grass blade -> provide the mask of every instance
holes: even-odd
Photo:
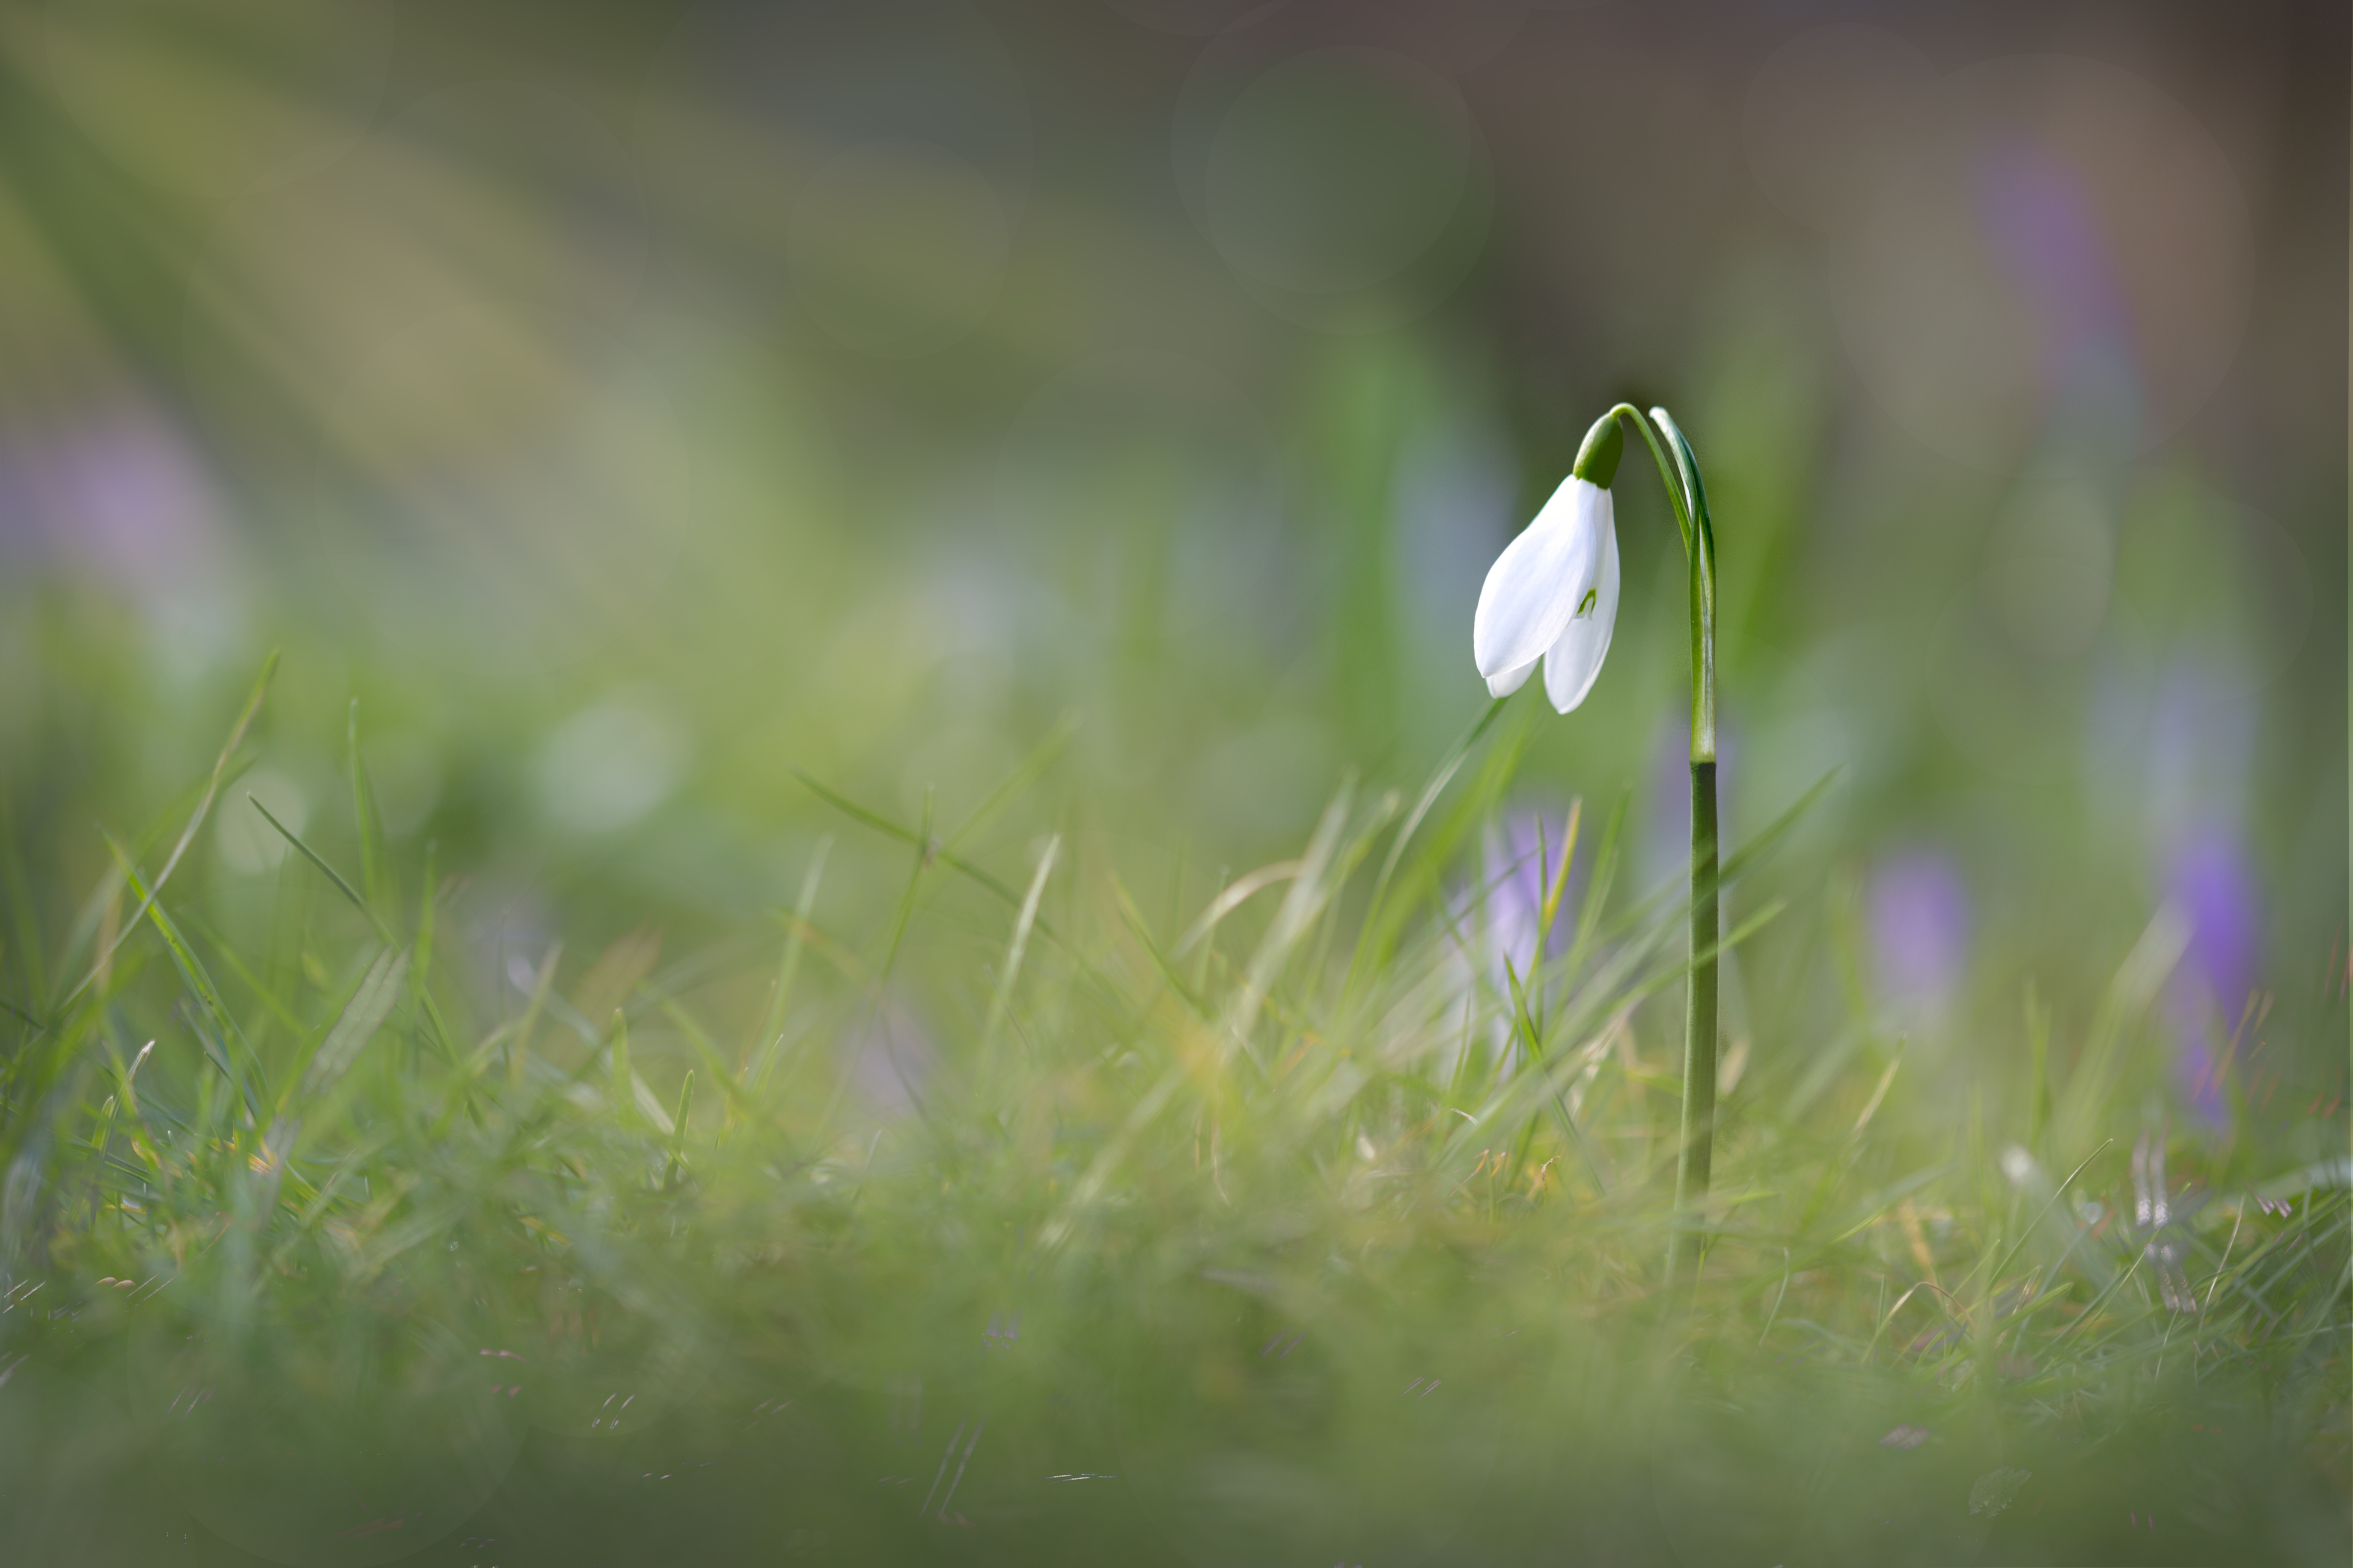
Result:
[[[66,1009],[96,982],[113,954],[147,913],[179,864],[207,816],[231,761],[263,703],[280,658],[275,649],[265,659],[263,668],[214,763],[211,773],[195,807],[161,869],[141,895],[141,905],[123,923],[86,976],[65,998],[58,1010]],[[131,874],[128,863],[123,863],[126,876]]]
[[[834,840],[828,836],[820,838],[804,876],[760,1036],[746,1055],[741,1069],[743,1083],[757,1095],[767,1082],[782,1053],[784,1028],[805,945],[805,932],[809,930],[825,866]]]
[[[1017,921],[1000,984],[996,989],[981,1038],[982,1050],[986,1051],[997,1037],[1018,979],[1031,930],[1037,919],[1039,904],[1062,842],[1058,834],[1049,839],[1040,858]]]
[[[381,941],[390,942],[390,933],[365,898],[316,851],[280,821],[249,792],[246,798],[257,812],[307,860],[325,876],[348,901],[368,920]]]

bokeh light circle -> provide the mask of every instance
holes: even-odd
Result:
[[[2306,649],[2315,617],[2316,598],[2309,561],[2291,532],[2274,519],[2185,476],[2171,476],[2153,483],[2126,507],[2115,552],[2116,639],[2144,667],[2186,657],[2202,668],[2204,682],[2226,700],[2244,701],[2280,678]]]
[[[1938,727],[1952,748],[1985,776],[2014,785],[2058,786],[2073,777],[2082,763],[2078,750],[2064,742],[2083,729],[2094,658],[2090,649],[2062,654],[2021,641],[2008,616],[2013,613],[2003,598],[2008,584],[1990,574],[1979,573],[1951,596],[1923,640],[1921,680]]]
[[[1442,87],[1397,56],[1348,47],[1298,57],[1264,73],[1229,108],[1212,146],[1203,184],[1207,216],[1220,254],[1236,269],[1276,288],[1304,292],[1334,292],[1364,287],[1395,275],[1435,242],[1463,192],[1471,157],[1466,127]]]
[[[1493,174],[1485,141],[1458,90],[1443,76],[1404,54],[1352,44],[1299,51],[1269,63],[1254,57],[1253,42],[1237,37],[1214,47],[1188,81],[1178,112],[1175,142],[1180,187],[1199,226],[1228,269],[1260,303],[1303,324],[1342,328],[1390,326],[1427,310],[1458,284],[1485,240],[1493,197]]]
[[[888,357],[913,356],[945,346],[980,321],[997,292],[1010,252],[1011,225],[1004,205],[982,173],[953,151],[909,139],[861,144],[839,153],[816,174],[796,204],[786,238],[786,264],[803,308],[824,331],[849,347]]]
[[[2082,473],[2032,474],[1997,517],[1980,585],[1993,626],[2016,650],[2032,658],[2063,659],[2083,652],[2098,634],[2108,612],[2115,562],[2115,523],[2100,487]]]
[[[1725,834],[1733,841],[1778,819],[1817,786],[1825,792],[1792,826],[1792,842],[1811,848],[1827,847],[1885,766],[1878,749],[1884,742],[1863,719],[1864,703],[1852,689],[1851,672],[1820,653],[1801,660],[1790,650],[1751,638],[1746,650],[1750,667],[1778,671],[1771,685],[1746,694],[1724,715],[1738,745],[1726,765],[1737,763],[1737,776],[1725,773]],[[1841,653],[1856,652],[1852,633]]]
[[[669,708],[648,693],[623,693],[598,703],[570,718],[552,733],[540,750],[535,773],[543,812],[559,829],[583,836],[603,835],[632,825],[659,805],[678,784],[691,756],[691,737]]]
[[[2243,716],[2306,648],[2316,607],[2309,564],[2293,536],[2276,522],[2181,472],[2159,473],[2113,497],[2066,470],[2027,475],[1992,521],[1976,577],[1948,602],[1926,646],[1923,683],[1946,739],[1985,774],[2018,784],[2049,784],[2130,752],[2158,699],[2205,710],[2215,746],[2246,727]]]
[[[281,770],[265,767],[253,770],[237,780],[233,790],[220,803],[213,822],[215,842],[223,864],[238,876],[255,876],[276,868],[290,850],[290,842],[254,808],[256,801],[291,834],[301,836],[308,826],[311,802],[300,783]]]

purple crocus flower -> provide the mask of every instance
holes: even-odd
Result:
[[[26,552],[96,573],[143,600],[171,599],[221,574],[225,547],[212,484],[196,458],[169,422],[140,407],[123,407],[69,428],[18,437],[0,458],[0,488],[13,519],[9,553]]]
[[[2147,761],[2143,768],[2147,827],[2157,847],[2166,856],[2176,854],[2200,835],[2212,836],[2219,825],[2240,821],[2247,805],[2256,717],[2227,668],[2200,658],[2178,656],[2165,668],[2149,697],[2146,718]]]
[[[2054,411],[2082,437],[2105,435],[2102,446],[2132,449],[2139,425],[2141,395],[2129,315],[2122,284],[2092,193],[2073,167],[2027,142],[1995,145],[1978,162],[1975,196],[1979,226],[1997,261],[2039,321],[2044,391]]]
[[[1992,148],[1978,164],[1976,196],[1980,225],[1999,262],[2041,317],[2053,379],[2065,375],[2075,355],[2120,344],[2128,339],[2127,314],[2091,194],[2074,170],[2028,143],[2011,142]]]
[[[2196,983],[2203,985],[2226,1022],[2233,1022],[2255,984],[2259,950],[2259,900],[2253,873],[2233,837],[2211,827],[2190,832],[2177,848],[2168,872],[2168,892],[2190,920],[2190,936],[2183,971]]]
[[[1538,964],[1536,950],[1544,896],[1562,866],[1567,817],[1545,811],[1515,814],[1484,837],[1480,881],[1450,899],[1450,910],[1461,943],[1452,958],[1461,992],[1482,991],[1489,1058],[1517,1058],[1508,1006],[1514,975],[1525,985]],[[1573,934],[1575,895],[1566,885],[1543,957],[1556,958],[1567,950]],[[1451,1059],[1441,1068],[1450,1078],[1462,1064]]]
[[[2167,866],[2166,894],[2189,923],[2188,947],[2169,989],[2169,1008],[2179,1037],[2174,1067],[2177,1089],[2203,1120],[2218,1125],[2227,1115],[2222,1086],[2226,1052],[2256,982],[2260,960],[2260,904],[2255,877],[2235,836],[2210,823],[2187,831],[2176,845]]]
[[[1917,846],[1891,854],[1872,873],[1866,896],[1875,983],[1885,999],[1905,1013],[1939,1014],[1949,1005],[1966,973],[1970,933],[1970,906],[1967,890],[1953,858],[1937,849]]]
[[[1524,981],[1536,963],[1535,948],[1545,895],[1561,867],[1567,830],[1567,817],[1542,813],[1524,813],[1509,819],[1499,833],[1491,827],[1483,844],[1482,921],[1488,965],[1499,992],[1508,994],[1504,960]],[[1567,951],[1572,921],[1556,915],[1544,957],[1556,957]]]

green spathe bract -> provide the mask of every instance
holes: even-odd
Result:
[[[1615,413],[1599,421],[1590,428],[1583,441],[1572,468],[1575,476],[1604,489],[1611,487],[1622,454],[1624,436]]]

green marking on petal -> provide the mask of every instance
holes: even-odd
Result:
[[[1596,605],[1598,597],[1598,589],[1588,588],[1576,612],[1576,618],[1582,618],[1592,611]]]

